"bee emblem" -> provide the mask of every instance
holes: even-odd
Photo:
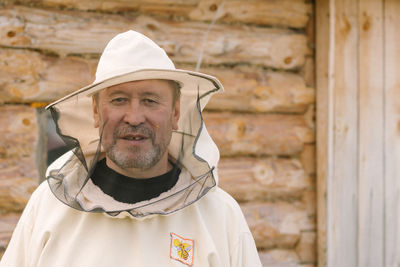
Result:
[[[185,260],[187,260],[189,255],[189,253],[192,247],[189,244],[185,243],[180,243],[182,242],[178,239],[174,239],[174,245],[178,252],[179,257]]]
[[[194,240],[188,239],[186,239],[180,236],[173,233],[171,233],[171,247],[170,256],[171,258],[179,261],[187,265],[192,266],[193,262],[194,246]]]

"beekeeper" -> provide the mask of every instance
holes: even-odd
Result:
[[[146,36],[134,31],[127,31],[116,36],[107,45],[99,61],[95,82],[49,105],[58,133],[70,150],[50,165],[46,173],[47,181],[41,184],[33,194],[23,213],[1,262],[0,267],[72,267],[183,266],[216,267],[239,266],[256,267],[261,265],[254,241],[244,217],[236,201],[217,186],[218,180],[217,166],[220,153],[207,131],[201,113],[212,94],[223,91],[223,87],[215,77],[196,72],[177,69],[163,50]]]

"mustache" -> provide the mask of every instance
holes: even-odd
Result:
[[[154,132],[149,128],[142,124],[134,126],[126,124],[125,124],[117,127],[114,132],[114,138],[118,138],[129,134],[139,134],[149,138],[154,139]]]

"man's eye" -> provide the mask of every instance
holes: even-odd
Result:
[[[124,103],[128,101],[126,98],[115,98],[111,100],[111,103],[114,104],[120,104]]]
[[[157,102],[155,100],[147,98],[147,99],[142,100],[147,104],[156,104]]]

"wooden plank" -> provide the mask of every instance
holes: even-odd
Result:
[[[332,159],[330,155],[332,152],[332,120],[330,117],[332,106],[332,99],[331,94],[332,89],[329,83],[329,77],[330,73],[329,64],[330,60],[329,53],[333,48],[330,39],[331,26],[330,19],[330,0],[321,0],[315,2],[316,26],[316,86],[317,94],[316,117],[317,147],[316,151],[317,181],[317,245],[318,267],[327,267],[327,226],[328,222],[327,199],[327,185],[329,178],[332,174],[332,169],[329,168],[329,163]]]
[[[219,182],[219,186],[228,192],[238,201],[270,200],[288,200],[299,199],[303,194],[304,190],[309,189],[313,187],[313,181],[311,177],[306,174],[300,161],[296,159],[272,158],[238,158],[222,158],[218,164]]]
[[[296,202],[291,203],[280,201],[276,202],[255,202],[241,203],[240,205],[248,223],[250,229],[255,239],[256,244],[259,249],[284,248],[295,248],[300,238],[303,231],[315,231],[315,222],[314,218],[315,210],[310,213],[305,204],[306,203]]]
[[[166,16],[177,16],[199,21],[208,21],[212,20],[222,0],[188,0],[184,1],[172,0],[132,0],[128,1],[124,0],[35,0],[34,2],[25,0],[18,0],[19,4],[42,6],[60,8],[78,9],[85,11],[120,12],[138,12],[146,14]],[[227,0],[224,4],[217,21],[229,23],[233,22],[295,28],[305,28],[312,12],[312,5],[302,0],[292,0],[270,1],[254,0],[243,2],[239,0]]]
[[[333,115],[332,157],[328,167],[333,172],[328,177],[327,191],[328,207],[328,243],[327,247],[328,255],[327,266],[358,266],[358,169],[358,52],[358,1],[344,1],[334,1],[330,3],[331,11],[331,34],[330,61],[329,85],[332,86]]]
[[[266,155],[294,155],[300,153],[303,149],[305,143],[314,143],[314,132],[307,124],[304,116],[296,115],[265,114],[233,114],[224,112],[220,113],[205,112],[203,115],[207,129],[219,148],[221,155],[226,156],[257,155],[255,156]]]
[[[62,55],[75,54],[100,54],[107,43],[115,34],[130,29],[134,29],[146,35],[163,47],[175,62],[196,63],[202,44],[202,37],[208,28],[208,23],[194,22],[173,22],[169,20],[152,18],[145,16],[128,16],[71,11],[52,11],[21,7],[0,9],[0,45],[22,48],[34,48]],[[238,62],[256,64],[279,69],[296,69],[304,64],[306,55],[310,53],[305,35],[289,30],[237,25],[215,25],[210,32],[206,43],[203,58],[203,64],[230,64]]]
[[[400,3],[396,0],[386,0],[384,12],[385,16],[384,21],[384,27],[385,31],[384,38],[385,79],[384,84],[384,99],[385,103],[384,114],[385,118],[384,133],[384,158],[385,162],[384,169],[385,197],[385,219],[384,223],[385,231],[385,259],[384,266],[400,266],[400,207],[399,203],[400,189],[400,167],[399,163],[400,157],[400,74],[400,31],[398,25],[400,25]]]
[[[86,59],[81,57],[71,56],[58,58],[53,56],[45,55],[33,51],[16,49],[0,49],[0,101],[17,103],[42,102],[51,102],[77,89],[89,84],[93,79],[98,59]],[[203,67],[201,72],[213,75],[219,78],[225,87],[225,93],[215,95],[207,106],[207,110],[216,110],[250,112],[279,112],[304,113],[309,105],[315,102],[315,89],[306,86],[302,77],[298,74],[265,70],[258,68],[235,67],[231,69],[223,68]],[[178,66],[186,69],[194,70],[194,66]]]
[[[359,97],[359,134],[358,193],[359,204],[358,219],[358,266],[383,266],[384,262],[384,226],[383,215],[384,211],[383,170],[383,128],[384,124],[383,117],[383,19],[383,1],[371,0],[359,2]]]

